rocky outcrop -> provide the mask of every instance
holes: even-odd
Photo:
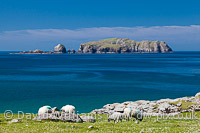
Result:
[[[198,99],[197,101],[197,97],[199,100],[200,93],[197,93],[195,97],[186,97],[174,99],[163,99],[155,101],[147,101],[143,100],[135,101],[130,101],[122,103],[118,103],[108,104],[104,106],[100,109],[96,109],[91,112],[91,113],[100,114],[111,114],[115,112],[123,112],[124,109],[129,107],[138,109],[142,111],[145,115],[167,115],[174,115],[179,114],[183,112],[189,112],[196,111],[200,111],[200,105]]]
[[[143,41],[139,42],[139,41],[132,40],[125,38],[110,38],[112,39],[107,39],[98,41],[94,41],[86,43],[82,43],[79,48],[78,53],[168,53],[172,52],[172,50],[165,42],[161,41]]]
[[[12,54],[56,54],[60,53],[58,54],[66,53],[67,52],[65,46],[61,44],[58,44],[58,45],[54,47],[54,52],[50,51],[44,51],[37,49],[33,51],[25,51],[17,53],[9,53]],[[72,49],[72,51],[70,50],[71,51],[67,53],[75,53],[76,51]]]
[[[9,53],[12,54],[53,54],[53,52],[51,51],[47,51],[47,52],[37,49],[33,51],[25,51],[18,53]]]
[[[54,53],[66,53],[66,49],[64,45],[60,44],[58,44],[58,45],[54,47]]]
[[[84,123],[85,122],[90,122],[94,123],[96,121],[94,117],[92,116],[88,116],[82,115],[84,116],[80,116]]]
[[[32,119],[35,121],[50,120],[64,121],[69,122],[83,122],[83,121],[79,115],[77,114],[72,113],[60,112],[62,113],[58,112],[55,112],[51,113],[47,113],[40,115],[38,115]]]
[[[17,123],[23,121],[19,119],[14,119],[9,122],[10,123]]]

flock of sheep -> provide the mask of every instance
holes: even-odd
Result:
[[[128,121],[131,119],[129,118],[134,118],[136,119],[136,123],[138,123],[138,120],[141,121],[143,120],[143,115],[141,111],[137,109],[130,107],[129,108],[125,108],[123,113],[117,112],[115,112],[108,117],[108,121],[109,123],[112,119],[114,122],[114,123],[118,123],[120,120],[122,123],[123,118],[124,119]],[[47,113],[58,112],[59,112],[59,109],[55,107],[53,108],[52,108],[49,106],[45,106],[41,107],[38,111],[38,115],[43,115]],[[66,105],[61,108],[61,112],[63,112],[71,114],[75,114],[75,107],[71,105]]]
[[[125,108],[123,113],[117,112],[115,112],[108,117],[108,122],[110,122],[110,120],[114,120],[114,123],[118,123],[120,120],[122,123],[123,118],[124,119],[128,121],[131,119],[129,118],[134,118],[136,119],[136,123],[138,123],[138,120],[141,121],[143,120],[143,115],[141,111],[137,109],[130,107],[129,108]]]

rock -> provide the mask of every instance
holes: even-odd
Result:
[[[169,113],[170,111],[169,107],[170,109],[170,104],[166,103],[161,103],[163,104],[160,104],[158,108],[159,110],[160,111],[164,113]]]
[[[135,123],[138,124],[139,124],[138,120],[136,120]]]
[[[182,105],[182,103],[178,103],[177,106],[177,107],[181,107]]]
[[[111,104],[106,104],[108,105],[103,106],[103,109],[107,109],[112,110],[116,107],[115,106]]]
[[[187,110],[181,110],[182,113],[186,112],[190,112]]]
[[[195,96],[195,97],[199,97],[200,96],[200,92],[198,92]]]
[[[37,49],[32,52],[34,53],[43,53],[45,51],[42,51],[38,49]]]
[[[22,121],[18,119],[14,119],[9,122],[10,123],[15,123],[20,122]]]
[[[60,120],[60,112],[56,113],[58,112],[54,112],[54,113],[47,114],[39,115],[33,118],[34,121],[38,121],[47,120]]]
[[[134,40],[132,40],[125,38],[109,38],[111,39],[107,39],[98,41],[94,41],[86,43],[82,43],[78,51],[80,53],[139,53],[165,53],[172,52],[172,50],[165,42],[155,41],[143,41],[139,42]]]
[[[125,105],[123,104],[119,104],[114,107],[116,108],[125,108]]]
[[[39,116],[34,117],[32,120],[35,121],[42,121],[42,118]]]
[[[71,53],[71,50],[69,49],[68,48],[67,53]]]
[[[72,113],[70,113],[62,112],[60,118],[59,119],[63,121],[72,122],[83,122],[83,121],[79,115]]]
[[[155,101],[137,100],[139,101],[129,101],[119,104],[121,103],[117,103],[104,105],[102,109],[97,109],[92,111],[92,113],[101,114],[113,114],[114,112],[118,112],[122,113],[124,112],[124,108],[130,108],[128,107],[135,108],[141,110],[144,114],[163,115],[175,115],[184,112],[200,111],[200,104],[199,104],[195,101],[195,97],[199,98],[200,93],[193,97],[185,97],[173,99],[162,99]],[[186,109],[182,109],[182,104],[186,104],[183,102],[187,102],[191,105]],[[173,104],[176,103],[178,104]]]
[[[45,114],[39,115],[38,115],[32,119],[35,121],[39,121],[51,119],[50,116],[51,118],[50,114],[46,113]]]
[[[123,108],[117,107],[119,108],[115,108],[114,111],[117,112],[123,113],[124,112],[124,108]]]
[[[167,103],[172,102],[172,99],[161,99],[157,101],[156,104]]]
[[[94,128],[91,124],[88,128],[89,129]]]
[[[196,94],[195,97],[195,101],[198,103],[200,103],[200,92]]]
[[[200,108],[195,108],[194,111],[200,111]]]
[[[88,116],[82,115],[84,116],[80,116],[84,123],[85,122],[90,122],[94,123],[96,121],[93,116]]]
[[[63,112],[60,114],[60,112],[56,111],[57,112],[48,113],[42,114],[44,115],[39,115],[33,118],[34,121],[50,120],[58,120],[70,122],[83,122],[83,121],[80,117],[79,115],[73,113],[69,113]]]
[[[72,53],[76,53],[76,52],[73,48],[71,52]]]
[[[58,45],[54,47],[54,53],[66,53],[66,49],[64,45],[60,44],[58,44]]]

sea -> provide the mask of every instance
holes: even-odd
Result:
[[[39,55],[27,54],[9,54],[9,51],[0,52],[0,113],[4,113],[6,110],[10,110],[15,113],[19,111],[22,111],[26,113],[36,113],[41,106],[47,105],[60,108],[65,105],[69,104],[75,106],[78,113],[87,113],[95,109],[102,108],[105,104],[120,103],[127,101],[146,100],[155,100],[169,98],[176,98],[180,97],[193,96],[198,92],[200,92],[200,52],[179,52],[160,54],[146,54],[142,53],[132,54],[48,54]]]

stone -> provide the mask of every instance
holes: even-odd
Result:
[[[88,128],[89,129],[94,128],[91,124]]]
[[[63,121],[70,122],[83,122],[83,121],[79,115],[72,113],[70,113],[62,112],[60,118],[59,119]]]
[[[177,107],[181,107],[182,105],[182,103],[178,103],[177,106]]]
[[[138,124],[139,124],[138,120],[136,120],[135,123]]]
[[[96,121],[93,116],[88,116],[82,115],[84,116],[80,116],[84,123],[85,122],[90,122],[94,123]]]
[[[166,103],[161,103],[163,104],[160,104],[158,108],[159,110],[160,111],[164,113],[169,113],[170,111],[169,107],[170,109],[170,104]]]
[[[116,108],[124,108],[126,106],[123,104],[119,104],[114,107]]]
[[[60,44],[58,44],[58,45],[54,47],[54,53],[66,53],[66,49],[64,45]]]
[[[37,49],[32,52],[34,53],[43,53],[45,51],[42,51],[38,49]]]
[[[137,100],[139,101],[134,102],[139,105],[144,104],[150,103],[148,102],[150,101],[142,100]]]
[[[200,108],[195,108],[194,111],[200,111]]]
[[[157,104],[166,103],[172,102],[172,99],[161,99],[156,102]]]
[[[48,113],[41,115],[39,115],[33,118],[34,121],[50,120],[58,120],[70,122],[83,122],[83,121],[80,117],[79,115],[73,113],[69,113],[63,112],[60,114],[60,112],[56,111],[57,112]]]
[[[51,119],[50,116],[51,118],[50,114],[46,113],[45,114],[39,115],[38,115],[32,119],[35,121],[39,121]]]
[[[76,52],[73,48],[71,52],[72,53],[76,53]]]
[[[124,108],[115,108],[114,110],[115,112],[119,112],[123,113],[124,112]]]
[[[198,92],[195,96],[195,97],[199,97],[200,96],[200,92]]]
[[[10,123],[15,123],[20,122],[22,121],[18,119],[14,119],[9,122]]]
[[[195,95],[195,99],[196,103],[200,103],[200,92]]]
[[[103,106],[103,109],[107,109],[112,110],[116,107],[115,106],[111,104],[106,104],[108,105]]]

